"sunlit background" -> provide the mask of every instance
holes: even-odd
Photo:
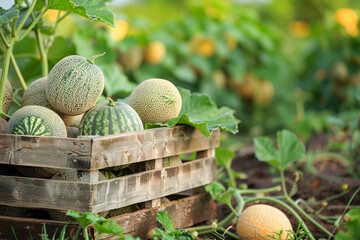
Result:
[[[330,132],[336,129],[345,130],[354,128],[357,124],[360,94],[360,59],[359,16],[360,1],[352,0],[235,0],[231,1],[213,0],[190,0],[178,1],[156,0],[117,0],[108,2],[111,9],[115,14],[115,29],[100,23],[86,21],[80,17],[70,14],[57,27],[55,41],[49,51],[49,62],[51,66],[64,56],[71,54],[78,54],[88,57],[104,51],[106,55],[98,61],[107,78],[104,95],[117,99],[127,97],[134,87],[145,79],[156,77],[168,79],[177,85],[195,91],[205,93],[220,106],[228,106],[236,111],[236,116],[241,119],[240,134],[234,137],[224,135],[223,142],[233,148],[239,147],[256,135],[271,134],[280,129],[286,128],[296,132],[305,140],[319,132]],[[14,53],[27,77],[29,83],[41,75],[40,65],[36,63],[36,53],[23,46],[17,46]],[[58,11],[50,10],[45,16],[44,25],[52,26],[58,17]],[[12,5],[12,1],[1,1],[0,5],[6,8]]]

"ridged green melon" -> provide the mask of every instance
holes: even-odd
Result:
[[[46,136],[51,136],[66,137],[67,135],[66,129],[65,125],[59,115],[53,111],[47,108],[41,106],[29,105],[21,108],[14,113],[9,121],[7,129],[7,133],[12,134],[23,135]]]
[[[120,102],[115,102],[110,99],[108,104],[98,104],[91,109],[87,112],[86,112],[81,121],[79,129],[79,135],[97,135],[102,136],[135,131],[139,131],[144,129],[140,118],[134,109],[129,106],[128,104]]]
[[[34,81],[29,85],[28,86],[24,93],[22,101],[22,107],[32,105],[42,106],[52,110],[54,110],[48,101],[46,94],[47,77],[43,77]]]
[[[129,100],[129,104],[139,115],[143,123],[143,124],[150,123],[155,123],[159,122],[164,123],[173,118],[177,117],[180,112],[182,104],[181,96],[177,88],[169,81],[164,79],[152,78],[144,81],[137,86],[133,91],[130,96]]]
[[[51,70],[48,76],[48,81],[46,90],[46,94],[49,102],[52,107],[64,115],[73,116],[81,114],[85,112],[96,104],[102,93],[104,88],[104,76],[100,68],[93,62],[96,56],[89,60],[88,60],[81,56],[76,55],[72,55],[64,58],[57,63]]]

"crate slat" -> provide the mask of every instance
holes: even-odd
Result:
[[[208,138],[195,128],[185,125],[168,128],[160,128],[141,131],[101,137],[68,138],[48,137],[22,136],[16,135],[0,134],[0,164],[8,164],[30,166],[64,168],[71,168],[90,171],[115,166],[161,158],[189,152],[205,150],[219,146],[219,130],[214,131],[211,137]]]
[[[193,196],[170,202],[159,207],[148,209],[139,210],[135,212],[122,215],[113,218],[124,230],[124,235],[130,235],[144,239],[150,238],[150,233],[153,228],[157,227],[157,212],[161,210],[167,211],[169,216],[171,216],[176,228],[185,228],[205,221],[216,217],[216,204],[209,195],[199,194]],[[48,234],[51,239],[56,230],[58,236],[66,223],[52,220],[25,218],[10,217],[0,216],[0,239],[15,239],[11,227],[13,227],[18,240],[29,240],[29,229],[34,239],[40,239],[41,231],[44,223]],[[74,224],[75,225],[68,225],[66,237],[70,236],[74,236],[79,226]],[[101,234],[100,239],[118,239],[118,237],[113,237],[105,234]],[[91,237],[95,238],[94,233]],[[80,235],[82,235],[82,231],[80,231]]]
[[[169,167],[142,172],[113,179],[105,180],[98,182],[76,182],[42,179],[0,175],[0,204],[19,207],[42,208],[65,210],[71,209],[83,212],[87,211],[96,213],[154,199],[201,186],[210,183],[215,180],[216,159],[212,157],[208,157]]]

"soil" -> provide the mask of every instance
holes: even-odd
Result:
[[[308,200],[314,200],[318,201],[343,193],[342,188],[344,184],[348,184],[348,191],[340,197],[327,201],[328,205],[321,210],[321,215],[328,216],[341,216],[344,212],[345,208],[353,194],[360,186],[360,181],[352,178],[348,172],[345,165],[333,158],[327,157],[315,162],[313,166],[317,169],[317,173],[310,173],[304,162],[295,168],[301,171],[302,175],[300,180],[297,184],[298,188],[295,195],[291,198],[295,200],[299,199]],[[247,179],[238,181],[238,184],[247,184],[248,188],[255,189],[259,189],[271,187],[279,185],[279,174],[271,168],[269,164],[258,161],[255,157],[253,147],[244,151],[238,152],[233,161],[232,166],[234,170],[246,173],[248,177]],[[324,135],[320,135],[313,138],[307,145],[308,149],[319,149],[324,146],[329,138]],[[310,222],[306,220],[305,221],[310,231],[316,239],[323,238],[328,239],[332,239]],[[343,228],[343,224],[338,228],[334,227],[334,223],[330,223],[313,216],[320,224],[335,235],[338,230]],[[295,231],[298,226],[298,221],[285,209],[271,202],[261,202],[275,206],[284,212],[289,218]],[[230,213],[230,209],[224,205],[219,205],[217,213],[218,215],[218,220],[222,220]],[[360,193],[358,193],[352,201],[348,209],[360,207]],[[286,176],[287,180],[294,181],[294,168],[287,171]],[[202,239],[210,238],[211,239],[217,239],[212,234],[201,238]],[[235,233],[236,225],[234,224],[230,231]],[[312,207],[316,210],[321,209],[321,205]],[[278,195],[283,192],[279,192],[271,195]],[[291,189],[290,183],[286,188]]]

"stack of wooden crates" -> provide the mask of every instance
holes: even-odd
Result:
[[[41,137],[0,134],[0,168],[6,165],[76,169],[78,173],[78,181],[69,181],[24,177],[16,174],[8,175],[0,175],[0,205],[38,209],[77,210],[81,212],[90,212],[97,213],[138,203],[143,204],[144,208],[134,212],[113,217],[124,230],[125,234],[130,234],[144,239],[149,237],[149,233],[156,225],[157,212],[165,209],[172,218],[177,228],[184,228],[214,218],[216,213],[216,206],[209,196],[200,191],[195,191],[203,186],[214,181],[216,172],[216,163],[214,148],[219,146],[220,133],[218,129],[208,138],[191,126],[182,125],[169,128],[161,128],[101,137],[97,136],[76,138]],[[50,236],[56,229],[60,230],[67,223],[46,219],[24,218],[0,216],[0,239],[14,239],[12,227],[17,234],[18,239],[29,239],[29,231],[35,239],[39,239],[44,223]],[[99,181],[99,170],[117,166],[134,164],[143,162],[146,166],[144,171],[120,177]],[[196,152],[196,160],[183,161],[179,164],[167,167],[163,167],[163,159],[181,154]],[[189,196],[165,203],[161,203],[161,198],[184,194],[187,192]],[[67,230],[71,234],[77,226],[71,224]],[[102,235],[100,239],[111,239],[110,236]]]

